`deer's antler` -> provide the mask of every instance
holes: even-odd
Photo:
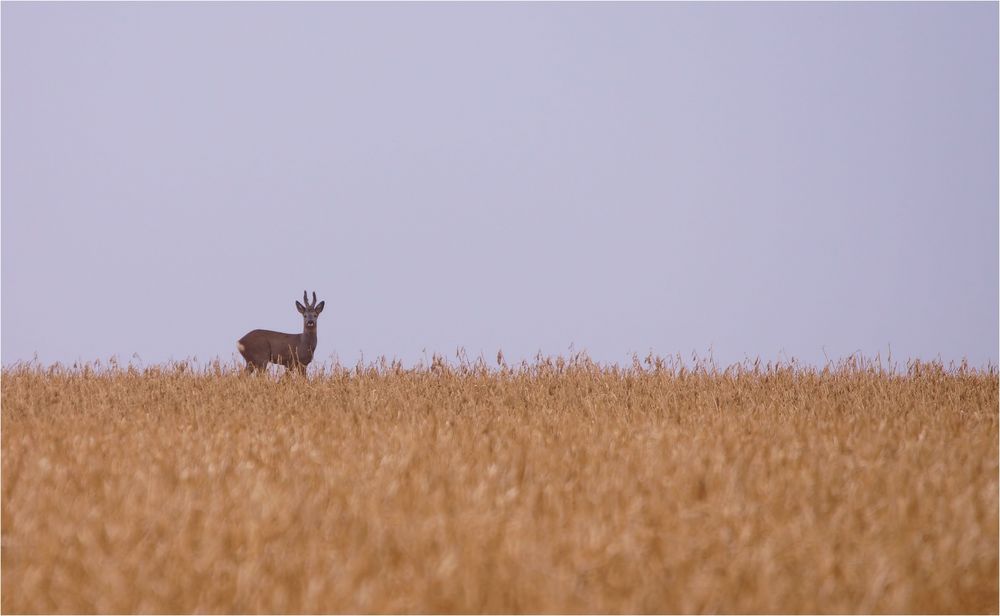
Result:
[[[312,295],[312,307],[315,307],[317,302],[317,297],[315,291],[314,291]]]

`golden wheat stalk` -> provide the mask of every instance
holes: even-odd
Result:
[[[143,367],[91,365],[66,368],[23,365],[3,369],[2,382],[2,608],[4,613],[641,612],[997,613],[998,609],[998,382],[996,370],[914,363],[901,372],[858,359],[823,369],[750,363],[724,369],[651,357],[627,367],[601,366],[580,355],[509,366],[500,355],[495,369],[480,360],[407,369],[397,362],[318,368],[311,377],[240,376],[233,365]]]

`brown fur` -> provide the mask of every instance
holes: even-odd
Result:
[[[303,332],[299,334],[292,334],[260,329],[252,330],[240,339],[237,346],[240,353],[247,362],[246,372],[264,371],[269,363],[279,364],[290,370],[294,369],[304,376],[308,364],[312,361],[318,340],[316,320],[323,309],[325,302],[316,303],[316,294],[313,292],[313,302],[309,303],[304,292],[305,305],[295,303],[304,320]]]

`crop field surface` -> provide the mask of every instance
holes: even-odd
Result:
[[[315,370],[310,377],[243,376],[234,368],[175,365],[149,368],[13,366],[2,373],[2,612],[7,613],[92,613],[557,612],[998,613],[998,372],[915,363],[897,372],[854,361],[823,369],[791,366],[673,367],[654,360],[624,368],[600,366],[578,357],[503,368],[440,362],[409,370],[392,363]]]

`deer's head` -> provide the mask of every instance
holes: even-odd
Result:
[[[314,291],[312,295],[312,302],[310,305],[305,290],[303,296],[303,301],[305,305],[296,301],[296,306],[299,312],[303,315],[306,330],[314,330],[316,327],[316,323],[318,316],[322,311],[326,301],[316,303],[317,297]]]

